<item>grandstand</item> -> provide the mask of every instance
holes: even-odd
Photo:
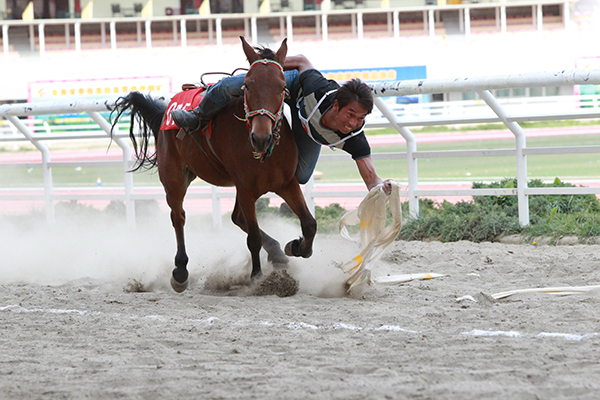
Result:
[[[392,3],[392,7],[382,9],[378,3],[368,2],[359,7],[336,1],[331,2],[331,10],[296,11],[300,6],[293,2],[287,7],[272,6],[281,12],[265,14],[244,14],[178,15],[146,17],[134,14],[128,17],[113,13],[106,17],[89,19],[71,18],[66,19],[0,20],[3,73],[0,77],[0,102],[28,100],[30,81],[92,79],[157,75],[171,75],[176,89],[182,83],[197,80],[200,73],[212,70],[229,71],[243,64],[238,53],[231,48],[239,43],[238,36],[243,35],[259,44],[272,45],[286,37],[290,39],[290,52],[306,54],[323,69],[426,65],[429,78],[444,78],[459,73],[502,73],[523,70],[573,69],[580,60],[596,56],[589,44],[597,29],[598,10],[595,1],[555,2],[538,0],[534,2],[473,3],[438,6],[425,4],[402,7],[400,2]],[[190,65],[182,64],[175,70],[167,60],[190,60]]]

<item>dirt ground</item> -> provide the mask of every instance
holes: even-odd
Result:
[[[168,219],[130,229],[119,224],[75,221],[57,226],[37,228],[0,219],[0,399],[163,399],[167,398],[224,399],[597,399],[600,370],[600,291],[575,295],[521,294],[494,301],[492,293],[536,287],[600,285],[600,245],[549,246],[532,244],[397,242],[373,269],[374,276],[424,272],[441,273],[443,278],[388,285],[372,285],[355,297],[344,296],[344,276],[336,266],[356,255],[356,246],[336,236],[318,236],[313,258],[292,261],[286,271],[299,282],[299,292],[290,297],[248,295],[249,291],[215,291],[208,288],[227,287],[250,273],[244,235],[231,227],[212,233],[203,222],[191,222],[187,232],[192,283],[187,291],[178,295],[167,286],[175,247]],[[283,243],[299,234],[297,227],[275,222],[262,225]]]

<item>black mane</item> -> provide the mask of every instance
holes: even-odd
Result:
[[[275,53],[269,48],[268,48],[261,46],[255,46],[254,48],[260,56],[260,57],[264,59],[275,60]]]

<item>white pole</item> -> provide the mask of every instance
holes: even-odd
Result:
[[[70,47],[70,27],[68,23],[66,23],[65,26],[65,40],[66,48],[69,49]]]
[[[435,27],[434,10],[432,9],[430,9],[428,14],[429,14],[429,35],[432,39],[435,35]]]
[[[79,22],[75,22],[74,27],[75,41],[75,45],[76,53],[79,54],[81,53],[81,23]]]
[[[293,41],[293,30],[292,15],[290,14],[289,13],[286,17],[287,37],[288,41],[288,45],[290,45]]]
[[[111,45],[111,50],[116,50],[117,46],[116,35],[116,29],[115,25],[116,25],[115,21],[111,21],[109,24],[110,35]]]
[[[506,8],[506,7],[507,6],[503,5],[500,8],[500,14],[501,28],[501,32],[502,34],[506,34],[507,30]]]
[[[146,43],[146,47],[147,49],[151,49],[152,47],[152,41],[151,24],[151,20],[149,19],[148,18],[145,22],[145,29]],[[175,36],[176,34],[176,28],[175,30]]]
[[[321,16],[322,26],[322,38],[323,42],[327,42],[328,40],[328,15],[325,13],[324,12]]]
[[[469,8],[465,8],[464,11],[464,27],[465,37],[468,42],[470,39],[470,10]]]
[[[315,216],[315,203],[314,198],[315,200],[314,191],[314,175],[313,173],[308,181],[304,186],[304,195],[307,206],[312,215]]]
[[[173,44],[177,44],[178,38],[177,26],[177,22],[178,21],[174,20],[172,22]],[[149,19],[145,22],[148,23]]]
[[[2,31],[3,49],[3,53],[5,57],[8,57],[9,53],[9,41],[8,30],[9,26],[7,25],[2,25]]]
[[[139,44],[141,47],[142,41],[141,23],[141,21],[137,21],[136,24],[136,30],[138,46]]]
[[[539,33],[542,33],[543,31],[543,6],[542,4],[538,4],[537,7],[537,29]]]
[[[254,16],[252,16],[251,19],[251,42],[254,44],[256,44],[258,39],[257,26],[257,18]]]
[[[220,195],[220,188],[216,186],[212,186],[211,189],[212,206],[213,214],[213,225],[214,229],[218,230],[222,228],[222,215],[220,198],[219,193]]]
[[[39,24],[38,28],[39,34],[38,32],[39,38],[39,49],[40,57],[43,58],[45,57],[45,34],[44,30],[45,26],[42,22],[41,24]]]
[[[357,15],[357,24],[358,40],[362,40],[364,36],[363,23],[363,14],[362,12],[358,12]]]
[[[11,115],[13,116],[4,116],[41,152],[42,158],[42,165],[44,185],[44,190],[46,209],[46,218],[49,223],[53,223],[55,220],[55,215],[53,201],[52,197],[53,193],[52,169],[48,165],[50,161],[50,153],[48,147],[44,144],[35,139],[34,134],[17,116]]]
[[[29,25],[29,30],[30,48],[31,52],[34,52],[35,50],[35,34],[34,25],[32,24],[33,25]]]
[[[216,43],[218,47],[222,46],[222,18],[216,18]]]
[[[400,37],[400,27],[399,14],[399,10],[398,12],[397,10],[393,12],[393,36],[396,40],[397,39]]]
[[[516,140],[517,170],[517,189],[518,205],[519,223],[523,226],[529,225],[529,214],[528,195],[524,194],[527,188],[527,156],[522,152],[526,147],[526,138],[523,130],[518,123],[509,120],[509,116],[501,105],[496,100],[489,90],[476,91],[479,95],[496,114],[500,119],[515,136]]]
[[[102,47],[105,47],[106,43],[106,28],[105,23],[101,23],[100,25],[101,31],[101,39]]]
[[[418,218],[419,214],[419,207],[418,196],[416,196],[415,192],[418,188],[418,175],[417,160],[414,154],[417,150],[416,144],[416,140],[412,132],[407,127],[399,125],[397,116],[394,113],[385,103],[380,97],[375,97],[374,100],[375,105],[389,121],[392,126],[401,134],[406,141],[407,147],[407,172],[409,199],[409,211],[412,218]]]
[[[370,84],[375,96],[399,96],[419,94],[443,93],[510,88],[589,84],[594,85],[600,85],[600,69],[574,69],[576,70],[532,72],[516,74],[479,77],[457,77],[442,79],[411,80],[382,82]]]
[[[180,28],[181,42],[181,46],[182,48],[186,48],[187,46],[187,29],[186,22],[188,22],[184,19],[183,18],[180,22]]]
[[[134,201],[132,197],[133,193],[133,175],[130,171],[132,158],[131,153],[131,147],[126,141],[121,138],[116,137],[111,133],[112,127],[97,111],[89,111],[88,114],[105,132],[108,136],[112,138],[122,150],[123,156],[123,161],[124,181],[125,195],[126,217],[128,225],[132,226],[135,225],[135,210]]]

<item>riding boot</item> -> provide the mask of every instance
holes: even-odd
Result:
[[[223,108],[216,104],[205,95],[198,106],[194,109],[189,111],[183,110],[171,110],[171,116],[175,124],[189,133],[200,129],[204,129],[212,117],[213,117]]]

